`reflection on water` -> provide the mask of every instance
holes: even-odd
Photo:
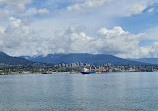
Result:
[[[114,110],[121,111],[156,111],[158,108],[158,73],[112,73],[108,75],[92,75],[70,74],[64,74],[44,75],[40,74],[24,75],[8,75],[0,76],[0,111],[60,111],[116,111]]]

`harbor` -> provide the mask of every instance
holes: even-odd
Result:
[[[39,111],[37,110],[49,111],[58,110],[75,111],[79,110],[84,111],[101,111],[105,110],[110,111],[120,111],[124,110],[128,111],[137,110],[151,111],[156,111],[158,108],[157,103],[158,105],[158,88],[157,90],[158,84],[158,77],[157,73],[153,72],[134,72],[132,73],[128,72],[124,72],[116,73],[114,72],[107,75],[93,75],[71,74],[60,74],[48,75],[36,74],[14,75],[5,75],[0,77],[0,85],[1,83],[0,92],[1,93],[0,100],[0,111]]]

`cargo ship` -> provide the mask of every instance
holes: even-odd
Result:
[[[90,68],[91,69],[84,68],[84,71],[80,72],[83,74],[109,74],[109,71],[98,69],[99,70],[95,69],[94,70]]]

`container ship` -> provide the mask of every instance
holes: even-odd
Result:
[[[100,69],[97,70],[95,67],[95,69],[91,69],[90,67],[90,69],[84,68],[82,72],[80,73],[85,74],[109,74],[109,71],[104,70]]]

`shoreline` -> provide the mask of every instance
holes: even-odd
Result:
[[[0,74],[0,76],[3,75],[22,75],[31,74],[29,75],[33,74],[37,74],[48,75],[52,75],[50,74],[43,74],[39,72],[35,72],[37,73],[12,73],[4,74]],[[83,74],[80,72],[52,72],[52,74]],[[137,72],[109,72],[112,73],[139,73]],[[138,72],[141,73],[145,73],[145,72]],[[147,73],[149,72],[146,72],[146,74]]]

